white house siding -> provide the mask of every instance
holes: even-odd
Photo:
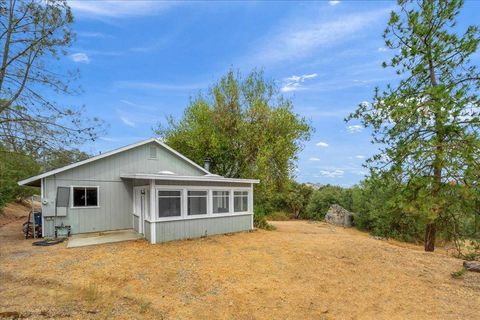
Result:
[[[135,215],[133,215],[133,227],[134,231],[139,232],[140,232],[139,227],[139,217]]]

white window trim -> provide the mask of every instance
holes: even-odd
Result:
[[[91,209],[100,208],[100,197],[99,186],[79,186],[75,185],[70,187],[70,196],[71,202],[70,209]],[[74,200],[73,195],[74,197],[73,190],[75,188],[96,188],[97,190],[97,206],[77,206],[79,207],[74,206]]]
[[[211,205],[209,200],[210,196],[210,191],[208,188],[192,190],[187,188],[185,191],[185,196],[186,200],[185,205],[186,203],[186,214],[188,218],[200,216],[200,217],[204,217],[208,215],[211,210],[210,205]],[[190,191],[203,191],[207,193],[206,196],[206,213],[204,214],[188,215],[188,197],[189,199],[188,192]],[[201,196],[194,196],[192,197],[197,197],[199,198]]]
[[[177,187],[179,186],[174,186],[162,188],[158,188],[158,187],[159,186],[155,187],[155,201],[154,220],[148,222],[157,221],[162,221],[181,220],[184,214],[185,208],[185,202],[184,189]],[[158,201],[159,197],[158,195],[158,191],[179,191],[180,193],[180,216],[163,217],[159,217],[159,212]]]
[[[232,202],[232,190],[230,189],[224,188],[226,189],[212,190],[212,210],[211,212],[213,216],[231,215],[233,213]],[[228,192],[228,208],[230,210],[226,213],[213,213],[213,191],[226,192]]]
[[[173,221],[190,220],[238,216],[249,215],[253,215],[253,207],[251,206],[253,194],[251,187],[225,187],[217,186],[213,187],[205,186],[201,186],[155,185],[155,203],[154,218],[147,219],[145,220],[151,223],[169,221]],[[172,217],[158,217],[158,190],[167,191],[181,191],[181,215]],[[188,215],[188,191],[207,191],[207,214],[197,215]],[[213,191],[229,191],[229,213],[213,213]],[[234,212],[234,191],[247,191],[249,200],[248,205],[248,211],[240,212]]]
[[[246,191],[247,193],[247,209],[248,210],[244,211],[235,212],[234,203],[234,201],[233,202],[233,206],[232,211],[233,209],[234,214],[244,213],[249,213],[251,211],[250,208],[250,199],[251,193],[250,189],[246,189],[248,190],[234,190],[233,194],[236,191]],[[236,200],[235,199],[235,195],[233,195],[233,200]],[[236,196],[239,197],[244,197],[244,195],[240,196]]]

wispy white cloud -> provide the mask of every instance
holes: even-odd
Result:
[[[307,80],[313,79],[317,77],[317,73],[313,73],[311,74],[307,74],[299,76],[294,75],[290,77],[284,79],[284,83],[281,89],[282,92],[289,92],[294,91],[305,88],[302,86],[302,82],[303,83]]]
[[[323,147],[328,147],[329,145],[328,143],[324,142],[320,142],[316,143],[316,146]]]
[[[350,172],[353,174],[363,176],[367,175],[368,172],[364,170],[351,170]]]
[[[295,108],[300,115],[314,119],[330,117],[343,119],[354,110],[351,109],[335,109],[332,107],[328,107],[324,106],[320,107],[307,107],[299,106]]]
[[[120,102],[130,107],[131,107],[148,111],[157,111],[159,110],[159,106],[151,106],[138,103],[130,101],[131,100],[121,99]]]
[[[126,125],[131,127],[135,127],[136,126],[135,122],[134,122],[131,120],[126,116],[120,116],[120,120]]]
[[[74,12],[90,18],[97,18],[101,17],[112,18],[118,18],[151,15],[167,10],[174,6],[178,5],[178,3],[173,1],[146,1],[142,0],[130,1],[112,0],[96,1],[74,0],[68,0],[68,4],[72,8]]]
[[[114,83],[114,87],[118,89],[146,89],[150,90],[151,89],[169,91],[183,91],[204,89],[204,88],[208,87],[208,83],[202,83],[180,84],[171,84],[155,82],[141,81],[118,81]]]
[[[366,157],[362,155],[356,155],[355,158],[359,159],[363,159]]]
[[[338,178],[343,177],[344,173],[344,171],[339,169],[335,169],[331,170],[320,170],[319,175],[322,176],[330,178]]]
[[[336,0],[330,0],[329,3],[332,7],[333,6],[337,5],[342,1]]]
[[[114,138],[108,137],[99,137],[100,140],[108,142],[116,142],[120,140]]]
[[[309,161],[319,161],[322,159],[315,157],[311,157],[310,156]]]
[[[358,133],[362,131],[363,130],[363,126],[361,125],[349,125],[351,126],[347,126],[347,131],[350,133]]]
[[[377,50],[380,52],[386,52],[387,50],[387,48],[385,47],[379,47]]]
[[[265,64],[277,63],[289,60],[303,58],[312,54],[316,49],[328,47],[341,42],[358,34],[359,31],[371,25],[375,21],[384,17],[388,14],[388,10],[381,9],[381,10],[370,11],[340,16],[335,19],[327,21],[317,18],[307,21],[305,19],[295,20],[290,20],[280,29],[273,32],[261,40],[261,46],[252,56],[253,64]]]
[[[70,57],[74,62],[81,63],[90,63],[90,59],[88,55],[86,53],[82,52],[78,52],[78,53],[71,54]]]
[[[81,31],[80,31],[76,33],[78,36],[88,38],[105,38],[110,37],[104,33],[100,32]]]

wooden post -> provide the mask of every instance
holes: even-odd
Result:
[[[155,221],[157,220],[157,216],[155,208],[156,203],[156,199],[155,180],[151,178],[150,183],[150,189],[149,187],[150,195],[150,205],[149,209],[150,223],[150,238],[151,236],[150,242],[153,244],[157,243],[156,242],[156,225]]]
[[[35,240],[36,236],[36,226],[34,212],[34,197],[32,194],[31,201],[31,213],[33,225],[33,237]]]

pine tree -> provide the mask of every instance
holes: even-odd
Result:
[[[479,101],[480,75],[470,57],[477,51],[480,39],[478,26],[470,26],[462,33],[457,30],[456,20],[464,1],[407,1],[401,0],[397,11],[392,12],[384,34],[385,44],[394,54],[390,61],[384,63],[384,67],[394,68],[400,79],[396,85],[388,85],[383,91],[376,88],[373,103],[362,103],[347,119],[360,119],[365,126],[373,128],[373,142],[381,145],[380,153],[368,160],[368,164],[374,172],[388,173],[400,178],[406,188],[398,191],[403,195],[404,203],[398,205],[405,209],[422,213],[426,223],[425,240],[425,251],[434,251],[436,228],[439,221],[444,228],[455,228],[448,224],[453,194],[467,200],[477,191],[478,176],[480,172],[479,159],[480,150],[479,127]]]

